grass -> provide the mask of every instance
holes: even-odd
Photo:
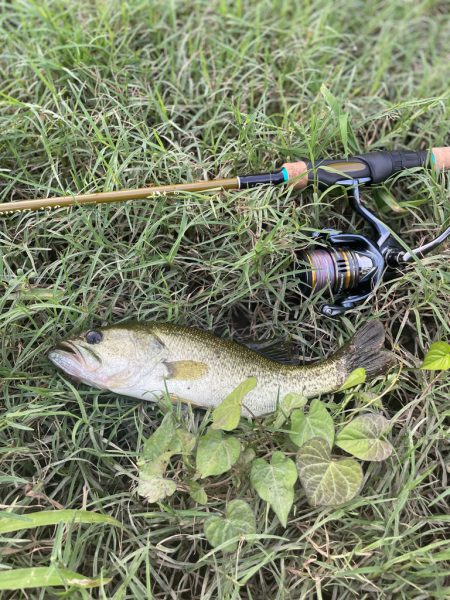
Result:
[[[1,569],[58,565],[93,578],[112,578],[98,590],[71,590],[67,598],[263,599],[444,598],[449,595],[448,504],[448,375],[413,371],[432,341],[450,339],[448,252],[441,250],[381,288],[365,307],[335,321],[317,315],[318,298],[301,303],[293,261],[294,250],[307,244],[309,231],[324,227],[361,228],[341,194],[310,189],[300,194],[278,189],[222,193],[211,196],[183,194],[174,198],[8,217],[0,221],[0,340],[0,508],[19,514],[55,508],[93,510],[120,520],[123,530],[97,523],[51,526],[4,536],[0,556]],[[277,164],[304,156],[327,157],[393,147],[419,149],[447,145],[450,110],[448,43],[450,28],[447,3],[436,0],[358,2],[354,0],[266,1],[124,2],[8,1],[0,1],[0,197],[3,201],[70,192],[97,191],[270,170]],[[394,425],[392,439],[397,453],[387,463],[366,468],[365,496],[337,509],[311,509],[299,491],[286,530],[258,499],[240,472],[210,480],[208,507],[200,507],[178,491],[166,504],[146,506],[135,494],[136,459],[143,442],[163,418],[158,406],[75,386],[55,372],[45,355],[58,338],[95,324],[128,318],[155,319],[202,327],[235,339],[291,338],[300,358],[317,359],[337,348],[369,315],[380,318],[404,367],[395,382],[366,385]],[[389,182],[386,187],[404,210],[395,213],[382,201],[377,208],[409,248],[437,233],[449,219],[448,180],[420,172]],[[251,502],[257,516],[258,539],[230,556],[211,550],[203,535],[204,514],[224,510],[224,501],[237,496]],[[338,395],[326,399],[338,422],[357,412],[359,405]],[[259,456],[270,456],[282,434],[271,436],[259,424]],[[2,592],[0,598],[51,598],[56,592],[40,588],[23,592]],[[203,413],[183,415],[193,432],[202,427]],[[30,298],[22,288],[27,282],[42,290],[40,299]],[[374,208],[374,193],[365,191],[368,204]]]

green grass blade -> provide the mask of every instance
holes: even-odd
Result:
[[[82,510],[68,510],[63,510],[43,511],[31,513],[24,515],[16,515],[6,512],[0,512],[0,534],[9,533],[25,529],[29,529],[42,526],[47,526],[62,523],[101,523],[115,526],[122,527],[121,523],[112,517],[98,513]]]
[[[0,590],[15,590],[39,587],[57,586],[91,588],[98,587],[110,581],[110,579],[96,578],[89,578],[65,568],[52,567],[41,567],[16,569],[0,572]]]

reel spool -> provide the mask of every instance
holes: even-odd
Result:
[[[336,298],[334,304],[324,304],[320,310],[325,316],[336,316],[342,314],[364,302],[371,294],[382,279],[392,277],[403,266],[417,258],[421,258],[439,245],[450,236],[450,227],[434,240],[410,252],[405,252],[393,237],[386,225],[365,207],[361,203],[358,184],[361,180],[345,180],[338,183],[349,186],[351,205],[373,228],[377,237],[374,241],[363,235],[348,233],[341,233],[334,230],[327,230],[313,235],[314,241],[322,244],[297,252],[298,267],[302,270],[300,277],[301,288],[307,293],[313,294],[324,290]]]

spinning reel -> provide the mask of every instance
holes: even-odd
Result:
[[[359,214],[372,226],[376,239],[353,233],[344,233],[333,230],[327,230],[313,235],[314,241],[322,244],[297,253],[298,260],[304,268],[300,277],[302,288],[312,293],[327,289],[336,297],[334,304],[324,304],[320,310],[325,316],[338,316],[363,303],[371,294],[382,279],[388,279],[398,273],[400,269],[417,258],[421,258],[441,244],[450,236],[450,227],[432,241],[409,252],[405,252],[394,238],[386,225],[362,204],[358,185],[371,182],[371,178],[337,180],[335,183],[348,187],[351,206]]]

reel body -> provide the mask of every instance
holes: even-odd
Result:
[[[343,313],[360,304],[369,297],[375,287],[382,278],[385,266],[385,262],[383,256],[377,247],[367,238],[361,235],[332,232],[315,237],[317,242],[321,237],[328,247],[317,247],[298,252],[298,260],[306,267],[301,276],[302,288],[314,293],[327,288],[338,299],[335,305],[327,304],[321,307],[321,312],[327,316],[336,316]]]
[[[391,277],[397,273],[399,269],[416,258],[420,258],[435,248],[450,236],[450,226],[438,238],[408,253],[401,248],[385,224],[361,203],[358,184],[371,181],[365,178],[356,180],[345,180],[336,182],[349,188],[351,205],[372,227],[376,236],[374,240],[362,235],[328,230],[313,235],[313,247],[297,252],[297,260],[303,270],[300,279],[302,289],[313,294],[323,290],[329,291],[335,299],[333,304],[324,304],[320,311],[327,316],[337,316],[361,304],[369,297],[381,280]]]

